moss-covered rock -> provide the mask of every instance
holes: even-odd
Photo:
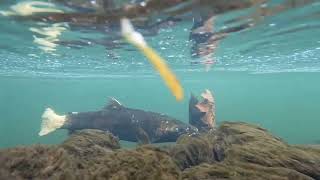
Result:
[[[194,173],[183,174],[185,178],[188,174],[193,174],[192,177],[196,176],[194,172],[199,175],[204,177],[206,173],[216,173],[221,170],[222,176],[232,178],[232,174],[237,174],[236,178],[254,178],[254,175],[265,174],[265,176],[259,176],[260,179],[276,179],[296,177],[302,178],[307,177],[316,179],[320,179],[320,149],[308,147],[304,147],[292,146],[285,143],[280,139],[274,136],[264,129],[257,126],[251,125],[244,123],[237,123],[225,122],[215,131],[203,134],[198,137],[189,137],[185,136],[178,139],[178,145],[174,147],[170,151],[171,156],[173,157],[181,169],[193,167],[187,171]],[[208,163],[212,166],[204,166],[203,171],[199,171],[203,166],[194,167],[203,163]],[[278,176],[268,176],[267,174],[273,174]],[[222,173],[224,171],[229,173]],[[205,174],[200,175],[201,172]],[[266,174],[263,172],[270,172]]]
[[[68,154],[64,149],[53,146],[49,147],[40,145],[37,145],[29,147],[14,148],[0,151],[0,160],[1,164],[0,168],[0,172],[7,172],[0,174],[0,179],[46,179],[50,178],[55,179],[66,179],[70,177],[77,177],[76,173],[77,174],[85,174],[77,165],[76,161],[71,157]],[[74,169],[80,169],[76,172],[73,172]],[[79,178],[82,176],[78,176]]]
[[[191,137],[186,135],[179,138],[176,145],[157,147],[152,145],[140,146],[134,149],[120,149],[119,140],[111,134],[97,130],[84,130],[76,132],[60,145],[36,145],[28,147],[20,147],[0,150],[0,179],[66,179],[70,180],[77,179],[122,179],[200,179],[230,179],[234,180],[249,179],[282,179],[287,180],[306,179],[320,179],[320,149],[313,146],[297,146],[289,145],[260,127],[244,123],[238,123],[224,122],[217,129]]]
[[[104,158],[103,165],[96,171],[95,176],[98,180],[100,178],[111,179],[156,179],[180,179],[180,169],[176,165],[167,152],[154,147],[148,146],[143,146],[133,150],[120,150]]]
[[[133,150],[127,150],[119,149],[119,141],[112,134],[97,130],[83,130],[73,134],[63,144],[56,146],[50,146],[38,145],[27,147],[22,147],[12,148],[0,151],[0,179],[64,179],[68,180],[79,179],[180,179],[180,170],[173,161],[167,152],[151,146],[143,146]]]
[[[69,138],[59,146],[68,151],[68,153],[80,158],[84,159],[85,158],[90,161],[93,158],[103,156],[107,153],[110,153],[114,151],[112,150],[120,149],[120,146],[119,139],[111,134],[111,133],[98,130],[88,129],[84,129],[86,130],[77,131],[72,134]]]
[[[280,167],[267,167],[254,164],[246,164],[231,165],[223,163],[207,164],[205,163],[198,166],[195,166],[191,168],[186,169],[183,173],[182,179],[187,180],[187,179],[196,180],[219,179],[243,180],[249,180],[247,179],[258,180],[262,179],[275,180],[312,180],[313,178],[298,172],[294,170]]]

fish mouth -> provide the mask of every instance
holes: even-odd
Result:
[[[214,98],[211,92],[207,89],[201,94],[201,101],[199,101],[199,99],[192,95],[189,102],[189,120],[190,124],[194,126],[200,130],[206,129],[210,129],[214,128],[215,124],[215,103]]]

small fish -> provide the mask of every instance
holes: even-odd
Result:
[[[109,102],[102,110],[91,112],[72,112],[65,115],[59,115],[49,108],[46,109],[42,116],[42,120],[41,131],[39,132],[39,136],[46,135],[58,129],[66,129],[70,132],[83,129],[98,129],[110,132],[119,137],[120,140],[143,143],[141,144],[164,142],[175,142],[180,135],[185,134],[193,135],[199,132],[197,128],[171,117],[163,114],[135,109],[125,107],[118,101],[114,98],[111,98]]]

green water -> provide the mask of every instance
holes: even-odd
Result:
[[[319,142],[320,138],[319,130],[320,124],[319,118],[320,114],[319,108],[320,100],[320,84],[316,83],[320,77],[320,73],[285,73],[263,74],[250,74],[243,72],[190,72],[177,74],[185,88],[185,99],[181,102],[176,102],[157,75],[147,76],[136,76],[105,78],[55,78],[24,78],[0,77],[0,87],[0,148],[21,145],[43,143],[52,144],[62,142],[66,137],[66,131],[60,130],[43,137],[38,136],[41,120],[41,114],[46,107],[52,107],[59,114],[72,111],[78,111],[99,110],[106,104],[108,95],[115,97],[126,106],[165,113],[186,122],[188,118],[188,99],[191,91],[198,94],[205,88],[213,90],[216,99],[218,124],[224,121],[244,121],[260,125],[290,143],[297,144],[307,144]]]
[[[319,82],[320,76],[320,2],[311,0],[304,3],[286,3],[287,1],[270,0],[260,7],[267,7],[269,14],[263,14],[259,17],[255,16],[260,6],[217,14],[212,25],[212,33],[219,36],[225,30],[243,24],[250,24],[247,28],[226,34],[225,38],[206,43],[207,47],[217,46],[210,54],[215,63],[209,72],[205,72],[203,64],[194,64],[190,62],[200,62],[201,58],[191,58],[192,43],[189,38],[197,13],[197,9],[180,14],[176,14],[175,18],[181,19],[153,29],[141,26],[137,30],[144,35],[147,42],[162,56],[177,75],[185,91],[185,96],[183,102],[177,102],[144,56],[120,37],[118,24],[99,24],[88,22],[88,24],[78,26],[72,22],[51,22],[42,19],[32,20],[28,17],[20,18],[6,16],[2,13],[10,10],[12,6],[21,1],[11,1],[5,0],[0,7],[0,148],[42,143],[49,144],[59,143],[67,138],[67,131],[59,130],[43,137],[38,137],[41,121],[41,116],[45,108],[50,107],[60,114],[72,111],[89,111],[100,110],[107,102],[109,96],[114,97],[126,106],[168,114],[184,122],[188,122],[188,101],[191,91],[198,95],[207,88],[213,91],[216,100],[218,124],[224,121],[243,121],[259,125],[267,129],[277,136],[292,144],[309,144],[320,143],[319,122],[320,88]],[[145,17],[148,23],[153,24],[166,18],[160,12],[159,16]],[[55,32],[57,36],[52,36],[49,32]],[[54,27],[64,29],[58,32]],[[127,147],[133,144],[124,143]],[[42,41],[53,40],[48,43]]]

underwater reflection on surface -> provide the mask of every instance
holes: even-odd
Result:
[[[293,34],[297,34],[301,31],[307,31],[313,28],[318,34],[319,23],[312,21],[319,16],[319,3],[311,0],[298,0],[274,1],[257,0],[220,1],[193,0],[185,1],[181,0],[169,1],[152,0],[146,1],[114,1],[110,0],[78,1],[53,0],[49,2],[35,1],[23,1],[11,5],[7,8],[2,8],[1,15],[18,22],[27,23],[35,44],[46,53],[61,56],[66,54],[61,50],[57,51],[61,46],[74,49],[95,48],[102,46],[106,49],[107,59],[118,64],[124,59],[128,59],[127,53],[117,51],[132,50],[127,48],[119,33],[119,23],[121,17],[128,17],[144,36],[151,39],[162,39],[154,48],[162,50],[166,53],[168,49],[163,45],[168,43],[174,45],[176,49],[187,48],[181,54],[181,58],[174,56],[173,58],[167,57],[171,63],[177,65],[197,64],[204,65],[207,71],[214,65],[224,69],[249,69],[253,64],[261,62],[259,66],[252,71],[259,71],[259,67],[265,70],[271,68],[264,68],[264,64],[268,64],[268,57],[256,55],[256,49],[267,48],[273,51],[274,48],[283,48],[281,43],[277,42],[279,37]],[[294,39],[293,42],[287,42],[291,46],[297,46],[299,39]],[[246,59],[246,64],[242,67],[239,66],[244,60],[241,59]],[[228,42],[238,37],[239,42]],[[182,38],[178,36],[181,31],[185,34]],[[278,58],[282,59],[281,55],[274,55]],[[290,64],[285,64],[286,68],[290,68]],[[299,11],[308,12],[302,15]],[[224,48],[224,43],[229,43]],[[218,51],[223,48],[223,53]],[[237,43],[248,43],[246,45]],[[247,38],[243,40],[242,36]]]

